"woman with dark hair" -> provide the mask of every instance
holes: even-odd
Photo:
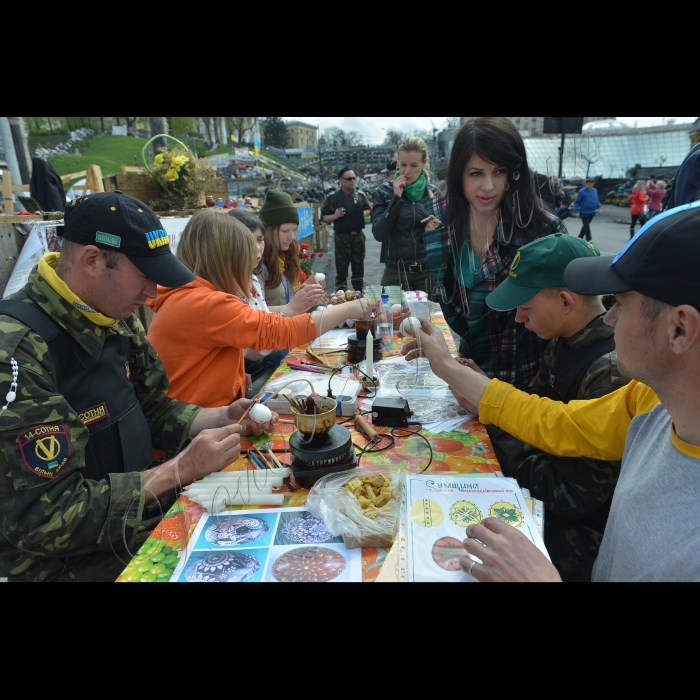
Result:
[[[436,288],[437,296],[450,328],[461,338],[460,355],[474,361],[488,376],[505,381],[523,389],[528,387],[537,374],[545,343],[515,320],[516,310],[504,313],[488,308],[486,299],[511,273],[516,274],[518,249],[537,239],[561,230],[561,222],[544,208],[534,176],[529,167],[524,143],[516,127],[504,117],[477,117],[466,123],[456,137],[448,170],[446,194],[437,196],[428,206],[432,216],[426,227],[424,237],[428,261]]]

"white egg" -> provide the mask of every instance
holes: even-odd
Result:
[[[415,337],[413,335],[407,332],[407,328],[412,328],[421,329],[421,322],[417,319],[412,317],[403,321],[401,325],[401,332],[403,336]]]
[[[403,309],[402,305],[398,304],[393,306],[392,307],[392,312],[402,313]]]
[[[251,410],[249,414],[250,418],[254,421],[260,424],[270,423],[272,419],[272,413],[268,407],[261,404],[256,404]]]
[[[320,284],[320,283],[325,282],[326,278],[325,274],[320,273],[315,275],[315,281]]]

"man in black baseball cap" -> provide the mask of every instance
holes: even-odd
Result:
[[[382,174],[389,183],[393,184],[398,168],[398,164],[394,159],[388,163],[386,168],[382,170]]]
[[[700,202],[670,210],[649,222],[619,256],[606,259],[593,258],[571,262],[564,277],[568,288],[581,295],[616,294],[616,303],[605,319],[615,329],[621,373],[636,378],[627,387],[599,399],[565,405],[530,396],[496,380],[491,382],[453,361],[440,343],[439,332],[424,321],[422,347],[437,375],[479,408],[481,422],[499,426],[526,443],[559,456],[576,456],[609,461],[624,459],[607,526],[593,574],[594,582],[666,581],[700,581],[700,530],[688,526],[688,513],[695,512],[700,493],[700,291],[697,280],[700,257]],[[555,581],[558,577],[550,562],[517,531],[499,521],[488,520],[467,530],[463,568],[480,581]],[[406,350],[415,351],[415,342]]]
[[[186,284],[195,277],[170,253],[168,236],[148,206],[119,192],[87,195],[67,205],[62,253],[45,253],[23,289],[0,303],[0,384],[7,403],[0,411],[0,513],[0,576],[16,581],[114,581],[176,499],[178,488],[231,465],[240,454],[240,437],[251,432],[260,435],[262,430],[243,418],[252,402],[244,400],[225,408],[204,409],[170,399],[167,374],[133,311],[157,294],[156,282],[170,287]],[[153,467],[153,448],[167,454],[171,461]]]

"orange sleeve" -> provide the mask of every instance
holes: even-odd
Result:
[[[218,294],[212,296],[207,304],[203,326],[207,340],[215,347],[232,347],[258,351],[291,349],[313,341],[317,336],[317,328],[310,315],[306,314],[292,318],[287,318],[280,315],[255,310],[235,296]]]

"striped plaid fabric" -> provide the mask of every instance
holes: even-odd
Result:
[[[487,306],[486,299],[507,277],[518,250],[530,241],[522,231],[514,232],[511,243],[495,240],[481,264],[473,255],[470,243],[464,240],[458,244],[454,230],[443,227],[424,234],[428,261],[444,315],[451,329],[462,338],[460,354],[476,362],[489,377],[499,379],[525,390],[537,375],[540,361],[547,344],[515,321],[516,311],[498,312]],[[428,205],[429,212],[442,222],[447,204],[446,195],[438,195]],[[542,232],[543,237],[559,230],[558,222],[552,220],[552,230]],[[465,257],[471,259],[472,265],[464,261]]]

